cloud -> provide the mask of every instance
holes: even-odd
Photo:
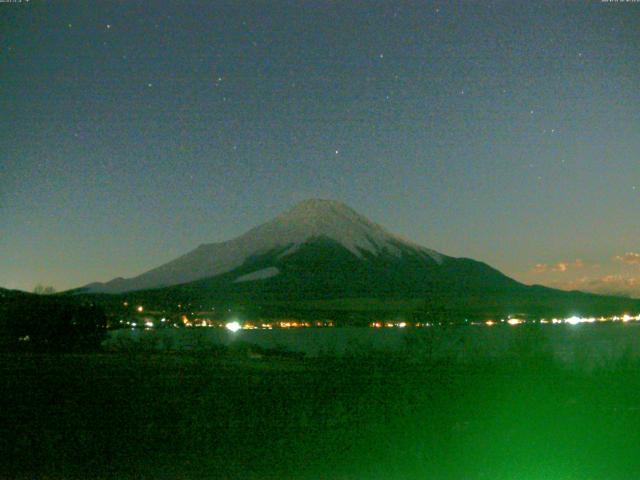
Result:
[[[551,272],[562,273],[572,270],[583,268],[585,265],[583,261],[577,258],[574,262],[559,262],[555,264],[551,265],[544,263],[539,263],[534,266],[531,271],[538,274]]]
[[[573,268],[579,269],[577,268],[582,268],[586,265],[585,264],[582,260],[578,259],[576,259],[573,264]]]
[[[640,278],[625,276],[616,274],[614,275],[608,275],[596,278],[583,277],[576,280],[560,281],[550,281],[548,285],[565,290],[577,290],[600,294],[611,295],[624,296],[636,298],[640,298]]]
[[[551,271],[554,272],[566,272],[569,268],[569,263],[565,262],[560,262],[553,266],[551,267]]]
[[[614,257],[614,261],[622,262],[623,263],[629,265],[640,265],[640,253],[630,252],[628,252],[623,255]]]
[[[538,280],[548,286],[565,290],[576,290],[599,294],[640,298],[640,276],[634,275],[632,270],[624,271],[623,265],[640,267],[640,253],[628,252],[623,255],[618,255],[611,259],[619,265],[608,265],[604,267],[598,264],[586,263],[579,259],[572,261],[560,261],[554,264],[538,263],[531,269],[531,273],[540,275],[544,280]],[[609,267],[615,267],[610,270]]]
[[[535,273],[544,273],[548,271],[549,270],[549,266],[546,264],[542,263],[538,263],[532,268],[532,272]]]

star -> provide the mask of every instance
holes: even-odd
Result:
[[[106,28],[107,30],[111,29],[111,24],[106,24]]]
[[[384,58],[384,54],[382,53],[380,53],[379,56],[380,59],[383,59]]]
[[[152,83],[148,83],[147,85],[150,89],[153,85]]]
[[[336,156],[337,155],[339,154],[339,150],[336,149],[335,152]]]

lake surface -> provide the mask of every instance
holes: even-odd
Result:
[[[607,362],[627,356],[640,357],[640,323],[625,323],[611,323],[568,325],[470,326],[417,328],[303,328],[260,330],[243,330],[232,332],[224,328],[169,328],[153,330],[125,329],[110,332],[104,347],[116,350],[137,346],[161,350],[203,350],[215,345],[231,346],[243,342],[265,348],[280,348],[295,352],[304,352],[307,356],[358,354],[376,351],[391,352],[405,352],[438,356],[453,355],[460,358],[477,355],[498,356],[510,353],[529,354],[541,351],[551,352],[559,360],[570,362],[587,360],[591,363]]]

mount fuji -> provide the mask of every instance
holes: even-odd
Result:
[[[301,202],[288,211],[232,240],[203,245],[176,259],[132,278],[118,278],[105,283],[91,283],[74,293],[126,294],[135,298],[151,298],[171,303],[175,301],[216,302],[248,302],[261,305],[317,302],[359,299],[386,309],[400,301],[422,310],[456,312],[471,317],[524,312],[533,315],[581,313],[619,313],[621,308],[638,307],[640,303],[625,299],[556,290],[540,286],[527,286],[512,279],[486,264],[471,259],[451,257],[401,238],[337,201],[314,199]]]
[[[251,282],[275,277],[288,270],[287,266],[300,256],[308,256],[315,247],[317,256],[325,258],[330,250],[332,259],[326,259],[335,268],[335,255],[342,257],[350,264],[360,263],[371,265],[379,261],[389,264],[408,260],[435,269],[451,262],[452,258],[399,237],[361,215],[340,201],[313,199],[301,202],[288,211],[234,239],[219,243],[205,244],[172,261],[130,279],[118,278],[106,283],[93,283],[85,287],[87,292],[116,293],[166,287],[224,275],[234,283]],[[318,269],[314,268],[309,275],[318,275]]]

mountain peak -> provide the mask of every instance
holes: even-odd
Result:
[[[388,231],[380,225],[370,220],[342,202],[334,200],[312,198],[299,203],[273,220],[248,232],[245,236],[252,238],[257,237],[273,239],[270,243],[279,242],[293,245],[287,253],[295,251],[300,245],[312,238],[324,237],[337,242],[360,258],[364,250],[376,254],[384,250],[395,255],[400,255],[401,245],[422,251],[438,262],[441,258],[441,254],[412,243]]]
[[[319,198],[311,198],[302,201],[293,206],[288,212],[289,213],[307,214],[348,211],[355,213],[355,211],[342,202],[335,200]]]
[[[404,251],[411,250],[422,256],[429,257],[438,263],[442,262],[442,255],[398,237],[339,201],[323,199],[309,199],[296,204],[293,208],[269,221],[250,230],[241,236],[225,242],[202,245],[181,257],[132,279],[115,280],[103,286],[91,285],[92,289],[100,291],[121,291],[179,284],[228,272],[242,265],[247,259],[279,249],[285,249],[279,258],[292,254],[306,244],[316,239],[323,238],[337,243],[357,257],[362,258],[365,251],[375,256],[384,253],[401,257]]]
[[[327,222],[338,222],[346,224],[351,223],[361,224],[368,223],[372,225],[367,219],[345,204],[339,201],[324,199],[308,199],[297,204],[287,211],[275,219],[287,222],[299,222],[306,225],[314,224],[319,222],[326,225]]]

